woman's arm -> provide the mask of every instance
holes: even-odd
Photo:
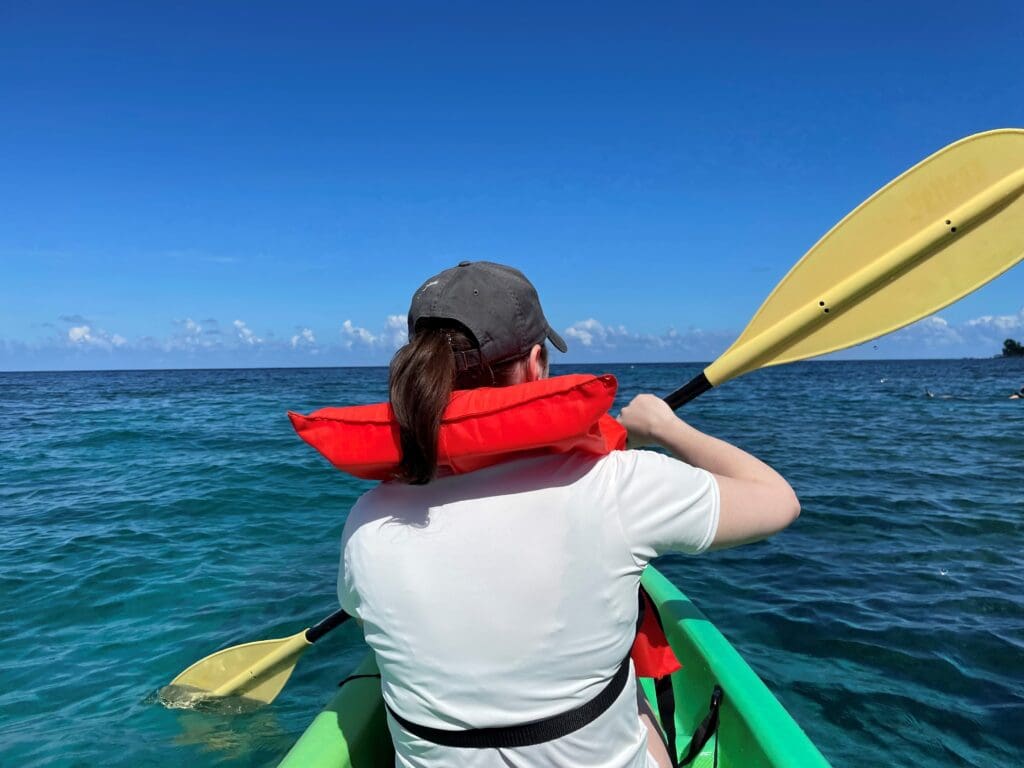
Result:
[[[726,442],[701,432],[677,417],[664,401],[653,395],[639,395],[620,413],[619,420],[627,429],[631,447],[654,444],[662,447],[683,461],[711,472],[715,477],[720,491],[720,512],[718,528],[711,549],[721,549],[763,539],[785,528],[799,516],[800,504],[788,482],[769,466],[750,454]]]

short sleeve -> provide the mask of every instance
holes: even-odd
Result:
[[[647,450],[617,451],[607,457],[614,476],[609,486],[614,495],[623,531],[635,561],[642,567],[654,557],[672,552],[696,554],[705,551],[713,541],[717,530],[720,510],[718,485],[712,473],[668,456]]]
[[[358,618],[359,598],[352,577],[353,570],[349,558],[350,554],[349,545],[352,533],[347,520],[340,543],[340,554],[337,581],[337,590],[340,606],[353,617]],[[351,520],[355,511],[355,505],[349,514],[349,520]]]
[[[354,595],[347,578],[348,569],[346,567],[344,547],[342,547],[337,579],[337,592],[340,606],[351,615],[354,609]]]

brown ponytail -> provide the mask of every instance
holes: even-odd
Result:
[[[390,397],[391,405],[400,429],[400,444],[402,457],[398,468],[397,479],[412,484],[424,484],[433,478],[436,464],[437,440],[443,412],[449,401],[454,383],[454,362],[451,349],[444,334],[435,329],[418,333],[394,355],[390,368]]]
[[[425,484],[434,478],[436,472],[438,436],[443,415],[454,389],[469,389],[485,386],[506,386],[515,382],[517,371],[526,356],[492,367],[484,365],[456,372],[455,353],[477,349],[468,334],[459,327],[447,325],[421,327],[405,346],[397,351],[390,364],[390,401],[400,432],[401,459],[395,479],[410,484]],[[546,348],[542,347],[541,365],[547,366]]]

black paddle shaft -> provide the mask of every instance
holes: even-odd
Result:
[[[343,610],[338,610],[315,625],[307,630],[305,635],[306,639],[310,644],[314,643],[326,634],[342,624],[352,617]]]
[[[713,387],[703,372],[687,383],[664,398],[666,402],[673,411],[678,409]]]

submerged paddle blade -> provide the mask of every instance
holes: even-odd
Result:
[[[194,663],[160,691],[160,698],[168,707],[189,707],[218,698],[233,696],[244,698],[246,707],[259,706],[272,702],[287,682],[300,656],[308,647],[352,617],[343,610],[337,610],[312,627],[286,638],[247,643],[221,650]]]
[[[937,311],[989,282],[1024,258],[1024,130],[1008,129],[972,135],[940,150],[885,186],[838,223],[796,264],[765,301],[736,342],[703,373],[713,386],[755,369],[800,360],[843,349],[887,334]]]
[[[221,650],[197,662],[176,677],[170,684],[169,688],[187,691],[196,699],[233,695],[263,704],[273,701],[287,682],[301,654],[311,645],[304,631],[287,638],[254,642]]]

